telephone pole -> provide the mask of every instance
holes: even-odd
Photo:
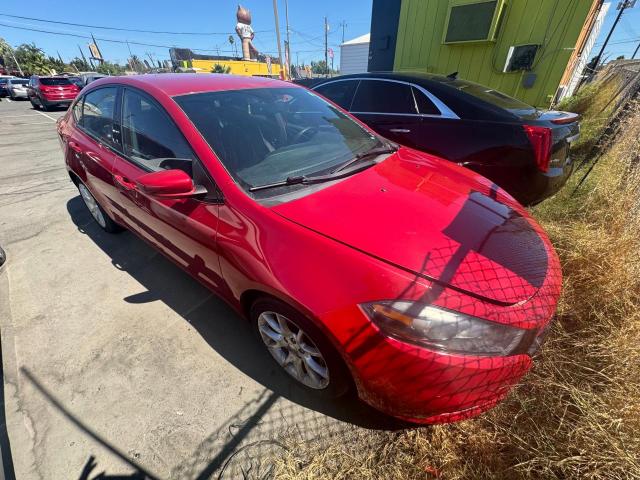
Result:
[[[280,75],[282,79],[284,71],[283,68],[282,53],[281,46],[281,42],[279,26],[279,19],[277,5],[277,0],[273,0],[273,5],[275,21],[276,31],[276,37],[278,49],[279,62],[280,68]]]
[[[327,77],[329,73],[328,60],[328,33],[329,27],[326,15],[324,18],[324,42],[325,64],[325,73]]]
[[[285,0],[285,10],[286,32],[286,50],[285,54],[287,59],[287,78],[290,79],[291,77],[291,54],[290,37],[290,33],[288,13],[288,0]]]
[[[346,21],[343,20],[340,24],[340,26],[342,29],[342,43],[344,43],[345,39],[345,29],[347,26]]]
[[[639,43],[634,52],[631,58],[631,59],[635,59],[636,54],[637,54],[640,49],[640,43]]]
[[[619,12],[614,21],[600,50],[595,59],[594,64],[593,71],[590,76],[593,76],[597,70],[599,64],[606,47],[622,15],[626,9],[634,6],[636,0],[621,0],[618,4],[617,9],[618,7]]]

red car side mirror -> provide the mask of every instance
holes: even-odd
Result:
[[[185,198],[206,193],[202,187],[195,186],[190,176],[182,170],[176,169],[171,169],[145,174],[138,178],[136,183],[140,190],[150,195],[165,198]]]

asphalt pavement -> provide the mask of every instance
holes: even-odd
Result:
[[[284,435],[315,442],[339,439],[354,428],[387,428],[388,420],[351,398],[332,403],[317,401],[280,372],[252,335],[248,324],[211,293],[131,233],[108,235],[94,223],[66,173],[54,123],[65,111],[41,112],[25,101],[0,100],[0,244],[8,254],[5,269],[0,275],[0,320],[6,429],[0,429],[0,444],[6,476],[21,479],[89,479],[104,471],[109,475],[145,475],[150,478],[242,478],[243,472],[251,471],[249,478],[261,478],[273,469],[272,460],[282,453]],[[8,463],[6,451],[8,444],[12,453]]]

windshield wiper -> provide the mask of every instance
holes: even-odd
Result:
[[[387,143],[382,146],[373,148],[364,152],[358,154],[354,157],[348,161],[339,166],[330,173],[334,174],[341,171],[346,169],[352,165],[370,157],[377,156],[388,153],[394,153],[398,148],[397,146],[390,143]]]
[[[311,183],[309,177],[303,176],[288,176],[285,180],[268,184],[253,186],[249,187],[249,191],[253,192],[261,190],[275,188],[285,186]]]
[[[308,185],[321,183],[335,180],[349,176],[373,165],[376,163],[371,161],[369,162],[363,163],[356,168],[352,168],[347,171],[345,167],[339,168],[340,172],[335,170],[326,175],[308,176],[290,176],[281,181],[268,184],[248,187],[248,191],[252,192],[286,186],[303,184]],[[391,152],[391,150],[385,150],[383,153]],[[370,156],[367,152],[366,157]]]

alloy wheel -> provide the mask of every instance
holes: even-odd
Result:
[[[258,316],[258,328],[262,340],[273,357],[286,372],[301,383],[310,388],[319,390],[328,387],[330,378],[328,366],[321,352],[308,335],[295,322],[283,315],[272,311],[265,311]]]
[[[80,183],[78,187],[82,198],[85,204],[89,210],[91,214],[95,220],[102,228],[106,228],[106,221],[104,215],[95,199],[84,184]]]

